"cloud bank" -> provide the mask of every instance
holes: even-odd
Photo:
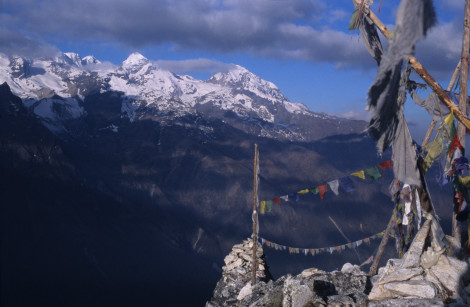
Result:
[[[56,37],[62,39],[81,41],[105,41],[135,49],[153,46],[168,45],[177,50],[197,50],[228,54],[251,54],[268,58],[330,63],[341,68],[350,68],[373,69],[375,64],[356,35],[345,31],[351,13],[340,9],[328,10],[326,0],[203,0],[196,1],[186,0],[140,0],[136,1],[112,0],[84,0],[80,1],[62,0],[3,0],[3,9],[0,17],[10,29],[19,29],[36,37]],[[462,29],[455,23],[446,23],[436,27],[418,47],[418,56],[429,62],[427,69],[435,73],[443,75],[450,70],[449,65],[460,57],[459,53]],[[332,27],[335,21],[346,25],[339,30]],[[1,49],[11,49],[2,38]],[[26,41],[24,52],[35,43]],[[456,0],[445,0],[450,5],[457,6]],[[178,68],[176,63],[165,63],[169,65]],[[440,55],[437,62],[435,56],[436,52]]]

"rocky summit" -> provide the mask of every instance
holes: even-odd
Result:
[[[380,268],[378,275],[370,276],[362,271],[359,266],[346,263],[340,271],[326,272],[315,268],[307,269],[297,275],[288,274],[276,280],[271,280],[261,247],[258,248],[259,264],[256,284],[252,285],[250,279],[250,258],[248,254],[253,243],[249,240],[233,247],[232,251],[225,259],[226,266],[223,271],[223,276],[216,286],[212,299],[206,303],[206,307],[221,306],[265,306],[294,307],[317,306],[465,306],[470,304],[470,283],[469,264],[452,256],[451,239],[439,236],[442,232],[437,221],[430,219],[425,222],[402,259],[389,259],[385,267]]]

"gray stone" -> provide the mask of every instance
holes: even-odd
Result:
[[[246,297],[252,294],[252,289],[251,282],[249,282],[241,289],[237,297],[237,300],[242,300]]]
[[[357,306],[352,298],[348,296],[342,295],[333,295],[328,297],[328,306]]]
[[[418,267],[420,263],[420,258],[422,254],[426,238],[428,236],[431,224],[431,220],[427,220],[423,225],[416,235],[410,247],[403,257],[403,262],[401,268]]]
[[[433,274],[440,282],[446,289],[452,293],[451,295],[458,294],[460,289],[460,280],[462,276],[466,271],[468,264],[452,257],[448,257],[444,255],[441,255],[436,265],[430,268],[430,270]]]
[[[380,285],[376,284],[378,285],[374,285],[370,293],[369,294],[368,299],[372,301],[378,300],[382,300],[392,298],[394,298],[398,296],[394,294],[385,288],[384,285]]]
[[[414,280],[412,281],[395,282],[389,283],[384,285],[384,288],[397,296],[402,297],[427,299],[431,299],[435,298],[436,294],[436,290],[434,286],[431,282],[424,280]]]
[[[224,267],[223,266],[224,271],[230,271],[237,267],[240,267],[243,263],[242,259],[238,258],[237,260]]]
[[[419,267],[415,268],[402,268],[396,269],[396,270],[383,275],[382,276],[377,282],[377,284],[383,284],[393,282],[405,281],[409,280],[414,277],[422,274],[423,273],[423,269]]]
[[[230,255],[227,255],[224,259],[225,264],[227,265],[235,261],[238,258],[234,255],[232,254],[228,254]]]
[[[368,307],[405,307],[403,306],[410,307],[424,307],[422,306],[431,307],[436,307],[445,306],[442,300],[436,299],[387,299],[380,301],[371,301],[368,303]]]
[[[285,280],[283,290],[283,298],[282,307],[302,307],[306,304],[312,301],[313,297],[314,297],[312,289],[308,286],[304,284],[301,280],[294,278],[288,278]]]
[[[321,270],[320,270],[316,268],[311,268],[307,269],[303,270],[300,275],[303,277],[307,277],[311,276],[315,274],[322,274],[326,272]]]

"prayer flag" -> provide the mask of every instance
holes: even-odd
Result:
[[[335,248],[338,253],[341,253],[341,246],[336,246]]]
[[[304,189],[297,192],[299,194],[307,194],[309,191],[309,189]]]
[[[303,252],[305,256],[307,256],[309,251],[308,249],[303,249]]]
[[[357,242],[356,240],[356,245],[359,246],[363,243],[363,240],[358,240]]]
[[[354,183],[350,177],[348,176],[338,179],[340,187],[347,192],[350,192],[355,190]]]
[[[336,196],[337,195],[338,195],[339,182],[338,180],[334,180],[329,182],[328,183],[328,184],[330,188]]]
[[[271,242],[267,240],[266,241],[266,245],[269,247],[271,247]]]
[[[377,166],[374,165],[374,166],[364,169],[364,174],[368,177],[374,180],[378,180],[382,178],[382,176],[377,167]]]
[[[299,254],[300,253],[299,248],[294,248],[296,254]]]
[[[367,238],[363,239],[364,242],[368,244],[370,244],[370,238]]]
[[[267,213],[271,212],[272,208],[272,202],[273,201],[269,200],[267,201],[266,202],[266,212],[269,212]]]
[[[352,248],[352,243],[349,243],[345,245],[349,248]]]
[[[288,195],[283,195],[285,196],[280,196],[279,198],[287,202],[288,200]]]
[[[293,248],[292,247],[288,247],[289,251],[289,253],[292,253],[293,252]]]
[[[315,254],[315,249],[310,249],[310,252],[313,257]]]
[[[311,193],[316,194],[318,194],[319,190],[318,192],[318,187],[313,187],[315,188],[311,188],[309,189]]]
[[[296,193],[292,193],[288,195],[289,199],[293,198],[297,202],[300,200],[299,195]]]
[[[265,214],[265,209],[266,203],[265,201],[261,201],[260,204],[260,212],[261,214]]]
[[[379,167],[383,170],[382,175],[384,175],[387,168],[392,168],[392,161],[390,160],[388,160],[378,164],[378,168]]]
[[[279,205],[280,205],[280,198],[278,197],[271,200],[273,201],[273,202]]]
[[[327,184],[323,184],[323,185],[318,186],[318,187],[319,194],[321,198],[322,200],[327,191]]]
[[[353,176],[355,176],[364,180],[365,180],[365,177],[364,170],[363,170],[356,172],[350,174]]]

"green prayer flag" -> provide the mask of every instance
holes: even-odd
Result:
[[[315,188],[310,188],[309,191],[314,194],[318,194],[319,192],[318,187],[313,187]]]
[[[379,170],[377,166],[374,165],[374,166],[364,169],[364,174],[368,177],[374,180],[378,180],[382,178],[382,175]]]
[[[269,212],[267,213],[271,212],[272,208],[272,202],[273,201],[269,200],[267,201],[266,202],[266,212]]]
[[[358,17],[359,9],[358,7],[357,9],[355,9],[351,16],[350,21],[348,28],[348,30],[354,30],[358,28],[358,23],[356,23]]]

